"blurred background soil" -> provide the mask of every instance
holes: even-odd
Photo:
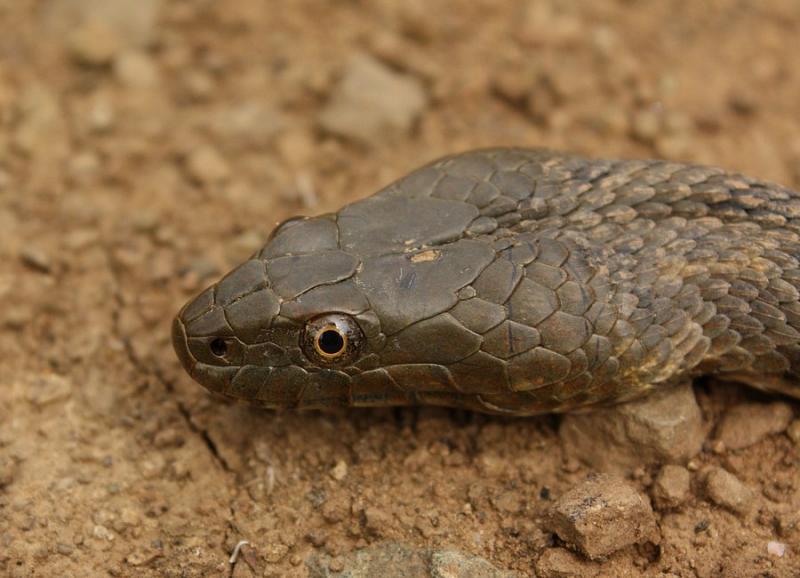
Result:
[[[556,1],[323,0],[0,0],[0,574],[11,576],[389,576],[392,565],[410,576],[623,576],[800,576],[800,429],[795,404],[755,396],[729,384],[697,384],[688,404],[698,408],[689,442],[664,469],[643,453],[641,463],[603,464],[605,442],[582,422],[554,417],[508,420],[430,409],[343,411],[326,414],[270,413],[212,399],[180,370],[169,343],[169,321],[181,303],[260,246],[275,223],[293,215],[335,210],[440,155],[488,145],[547,146],[602,157],[660,157],[717,165],[798,187],[800,176],[800,10],[795,0]],[[618,513],[603,521],[604,537],[570,525],[572,503],[595,504],[580,492],[608,496],[599,502]],[[594,469],[615,469],[627,487],[605,478],[585,480]],[[233,564],[228,561],[239,541],[247,541]],[[601,440],[591,452],[580,445]]]

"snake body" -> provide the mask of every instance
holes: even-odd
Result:
[[[707,373],[800,398],[800,193],[716,168],[653,160],[595,160],[543,150],[489,149],[446,157],[416,170],[373,195],[331,214],[289,220],[278,227],[262,250],[190,302],[180,311],[173,324],[173,344],[186,370],[212,392],[270,407],[317,408],[334,405],[369,406],[431,404],[516,415],[567,411],[632,399],[673,383]]]

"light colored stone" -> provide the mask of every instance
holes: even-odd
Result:
[[[800,419],[794,419],[788,427],[786,432],[789,438],[796,444],[800,443]]]
[[[91,18],[84,22],[71,33],[68,40],[69,48],[72,55],[78,62],[89,65],[98,66],[110,64],[118,53],[122,46],[121,42],[115,30],[106,22],[99,19]]]
[[[227,179],[230,174],[230,170],[229,165],[216,149],[210,146],[205,146],[194,150],[188,156],[186,165],[189,176],[193,179],[204,184],[214,184]]]
[[[454,550],[432,551],[430,561],[430,572],[431,578],[514,578],[514,573],[500,570],[484,559],[476,556],[471,556]]]
[[[427,104],[428,98],[420,81],[414,77],[395,72],[370,56],[361,54],[353,57],[347,66],[329,101],[320,114],[318,122],[323,130],[342,137],[367,144],[374,144],[395,134],[408,132]]]
[[[160,76],[158,68],[155,62],[146,52],[134,50],[123,52],[115,61],[114,64],[114,73],[116,78],[121,84],[127,88],[138,89],[146,89],[156,87],[160,80]]]
[[[341,481],[345,479],[347,475],[348,471],[348,467],[346,462],[342,460],[338,460],[334,466],[330,471],[330,475],[333,479],[337,481]]]
[[[702,416],[691,386],[687,384],[656,392],[641,400],[631,402],[585,414],[566,415],[562,420],[559,433],[568,457],[582,461],[601,471],[628,471],[644,464],[655,463],[684,463],[701,451],[704,438]]]
[[[382,542],[364,549],[356,550],[343,557],[332,557],[324,555],[314,554],[306,561],[309,577],[314,578],[370,578],[378,576],[382,578],[515,578],[516,574],[498,569],[485,559],[452,550],[430,550],[393,542]]]
[[[746,403],[734,406],[726,412],[717,429],[716,439],[722,442],[725,448],[732,450],[744,449],[757,443],[766,437],[786,431],[794,416],[792,408],[787,402],[778,401],[770,403]]]
[[[645,542],[653,538],[656,531],[654,515],[648,500],[622,478],[613,475],[601,474],[590,476],[587,480],[570,490],[554,502],[552,509],[546,520],[546,525],[572,548],[576,549],[592,559],[600,559],[630,545]]]
[[[91,21],[99,22],[111,31],[121,47],[143,47],[151,45],[155,41],[156,27],[162,4],[161,0],[53,0],[45,4],[44,19],[45,29],[51,34],[68,38],[71,34]]]
[[[742,514],[746,513],[750,510],[753,503],[754,493],[750,488],[739,480],[736,476],[721,468],[715,468],[709,472],[706,478],[706,490],[709,498],[715,503],[736,513]]]
[[[691,474],[686,468],[676,465],[667,465],[662,468],[657,477],[652,488],[652,495],[655,505],[659,509],[666,509],[677,508],[685,503],[690,493],[690,488]]]

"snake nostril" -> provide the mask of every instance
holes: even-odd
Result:
[[[227,352],[227,345],[224,339],[219,338],[215,338],[210,342],[209,346],[211,351],[215,356],[219,357],[223,357]]]

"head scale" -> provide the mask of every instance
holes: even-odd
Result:
[[[414,195],[422,182],[432,181],[424,168],[379,193],[341,209],[337,214],[289,220],[278,227],[262,250],[186,305],[173,322],[173,342],[179,358],[192,377],[213,392],[271,407],[317,408],[333,405],[399,405],[419,402],[469,407],[488,382],[495,389],[507,387],[504,362],[480,350],[487,306],[498,311],[504,308],[476,297],[471,286],[496,257],[492,244],[465,237],[465,230],[480,214],[474,203]]]

